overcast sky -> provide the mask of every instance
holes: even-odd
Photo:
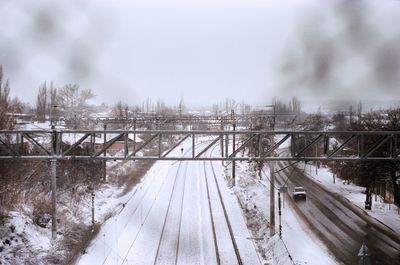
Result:
[[[336,98],[373,99],[400,99],[400,1],[377,1],[364,5],[347,5],[348,1],[335,2],[321,1],[222,0],[170,1],[155,0],[117,1],[105,0],[79,1],[1,0],[0,63],[4,66],[5,77],[10,79],[12,94],[25,101],[34,102],[39,85],[46,80],[54,82],[55,86],[62,86],[67,83],[76,83],[85,88],[91,88],[96,94],[96,103],[106,102],[113,105],[118,99],[130,104],[139,103],[148,97],[155,99],[161,98],[171,104],[177,104],[183,95],[186,104],[197,105],[207,105],[229,98],[258,105],[271,103],[272,97],[288,98],[294,95],[304,99]]]

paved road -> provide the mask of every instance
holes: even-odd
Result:
[[[328,191],[319,184],[310,179],[299,169],[289,168],[277,174],[277,181],[282,184],[290,176],[287,182],[290,196],[292,196],[292,191],[295,186],[304,186],[307,192],[307,200],[295,203],[291,198],[290,202],[298,215],[302,218],[325,244],[336,257],[337,259],[345,264],[358,264],[358,259],[357,254],[363,242],[365,242],[371,252],[373,259],[373,264],[378,264],[391,265],[400,264],[400,236],[390,229],[373,218],[364,213],[362,210],[350,203],[345,199]],[[282,168],[289,164],[286,162],[277,162],[277,169]]]

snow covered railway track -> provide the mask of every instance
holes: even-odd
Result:
[[[132,199],[114,222],[108,222],[102,230],[108,232],[105,238],[102,232],[95,243],[80,260],[80,265],[99,264],[115,264],[122,265],[145,264],[149,265],[224,264],[234,265],[247,264],[258,264],[255,249],[249,245],[247,228],[241,219],[241,211],[239,207],[230,195],[229,190],[219,177],[219,168],[209,165],[203,161],[186,161],[172,162],[162,161],[155,164],[159,171],[153,169],[149,175],[155,179],[146,183],[143,188],[133,195]],[[185,145],[186,153],[176,149],[175,153],[183,156],[191,150],[189,144]],[[200,143],[206,145],[207,141]]]
[[[164,223],[153,265],[160,264],[228,264],[239,265],[244,264],[237,245],[233,230],[215,172],[212,163],[208,166],[205,161],[189,162],[182,162],[185,169],[178,172],[176,185],[164,219]],[[189,164],[191,170],[186,170]]]
[[[148,192],[150,187],[153,185],[155,178],[155,173],[148,178],[144,178],[143,182],[133,192],[125,202],[120,206],[121,208],[115,210],[115,215],[110,219],[117,221],[121,214],[125,209],[125,205],[130,202],[132,198],[136,198],[134,205],[133,210],[128,210],[128,213],[125,212],[129,218],[135,215],[140,205],[144,199]],[[96,245],[102,240],[106,241],[105,235],[109,233],[114,227],[110,226],[104,229],[101,233],[104,237],[98,237],[94,239],[91,245]],[[110,251],[104,254],[103,262],[100,264],[105,264],[109,258],[112,253],[111,249]],[[127,227],[129,221],[124,221],[123,228],[121,232]],[[158,168],[157,173],[162,169]],[[105,242],[102,244],[106,244]],[[114,239],[111,240],[114,241]]]
[[[221,263],[219,254],[218,243],[216,237],[215,225],[212,208],[211,203],[209,188],[209,187],[206,170],[205,162],[203,162],[204,172],[204,176],[206,187],[207,194],[207,198],[209,210],[210,218],[212,225],[213,240],[216,256],[216,260],[218,265],[222,264]]]
[[[209,182],[207,172],[206,166],[206,162],[204,160],[203,164],[204,170],[204,176],[206,184],[208,201],[212,226],[214,243],[216,254],[217,264],[228,264],[228,262],[224,262],[229,260],[229,264],[237,264],[242,265],[243,263],[236,241],[228,214],[226,208],[221,192],[215,171],[212,163],[210,160],[210,167],[213,181]],[[220,207],[222,208],[223,216],[223,220],[219,219],[215,220],[216,216],[218,218],[213,212],[213,208],[212,206],[216,199],[210,196],[210,190],[211,188],[215,189],[213,194],[217,194],[218,195],[217,199],[220,203]],[[226,234],[223,238],[216,236],[223,231],[219,231],[223,225],[229,234],[227,239]],[[233,253],[228,254],[229,247],[231,253],[233,249],[233,251],[235,256],[235,261],[232,261],[231,256]],[[209,186],[213,185],[212,182],[216,183],[214,187]],[[226,243],[229,239],[230,245]],[[226,257],[229,255],[231,257]]]
[[[161,233],[157,248],[157,251],[154,260],[154,265],[159,264],[177,264],[178,257],[179,241],[179,235],[181,234],[181,230],[183,207],[183,202],[185,193],[187,166],[185,162],[183,175],[180,169],[183,162],[179,162],[179,166],[176,175],[172,192],[169,200],[167,212],[166,212],[163,223],[163,227]],[[182,188],[181,192],[178,191]],[[178,222],[175,221],[179,218]]]
[[[186,210],[185,207],[185,201],[191,198],[187,198],[189,193],[193,192],[190,186],[190,180],[188,185],[187,183],[188,173],[188,161],[180,161],[176,174],[175,182],[173,188],[169,201],[167,211],[163,220],[163,226],[159,240],[154,260],[153,265],[185,264],[184,258],[185,254],[185,248],[181,242],[181,237],[184,237],[185,231],[182,231],[182,226],[184,221],[184,214],[188,209],[186,201]],[[186,156],[193,149],[189,148],[183,155]],[[194,145],[196,146],[203,145],[207,143],[201,142]]]

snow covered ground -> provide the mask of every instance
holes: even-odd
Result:
[[[5,218],[1,220],[0,231],[0,265],[30,264],[29,262],[35,262],[31,264],[50,264],[55,256],[61,257],[66,256],[65,249],[62,245],[63,240],[68,237],[71,232],[66,224],[79,224],[89,226],[91,225],[91,196],[82,197],[78,208],[70,205],[76,203],[66,194],[59,194],[58,199],[59,204],[58,207],[59,218],[61,218],[58,229],[58,236],[56,240],[51,240],[51,216],[47,214],[47,220],[41,221],[42,227],[36,221],[29,217],[32,215],[32,209],[24,208],[17,211],[8,212]],[[118,193],[118,189],[114,186],[105,184],[100,189],[95,192],[95,221],[102,222],[110,212],[117,210],[120,205],[119,199],[114,196]]]
[[[8,213],[8,217],[0,223],[0,264],[8,265],[9,264],[18,264],[19,256],[23,255],[29,258],[36,258],[37,255],[40,258],[44,257],[51,248],[51,233],[48,229],[36,226],[33,222],[33,220],[20,212],[13,211]],[[27,246],[34,249],[25,248]],[[31,253],[35,251],[35,256]]]
[[[58,211],[58,235],[56,240],[51,240],[51,217],[48,213],[44,216],[39,225],[37,220],[32,219],[34,209],[22,206],[14,211],[3,213],[6,215],[0,219],[0,265],[7,265],[32,264],[38,265],[43,264],[58,264],[66,258],[70,254],[66,252],[65,240],[77,240],[74,237],[76,233],[80,233],[86,229],[91,227],[92,219],[92,215],[91,194],[83,187],[76,187],[73,193],[69,190],[57,193]],[[96,224],[101,224],[113,214],[118,212],[123,208],[123,204],[129,200],[129,196],[119,196],[124,192],[124,187],[119,187],[118,183],[103,183],[95,190],[94,197],[94,215]],[[115,176],[124,174],[137,163],[133,161],[125,162],[110,162],[108,167],[116,167],[110,171]],[[77,224],[83,230],[79,231],[74,230]]]

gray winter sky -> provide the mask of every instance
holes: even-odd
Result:
[[[229,98],[254,104],[269,104],[273,97],[288,98],[294,95],[304,99],[338,98],[371,99],[400,99],[400,1],[309,1],[235,0],[132,0],[53,1],[47,0],[1,0],[0,62],[11,85],[12,94],[26,101],[34,102],[39,85],[46,80],[60,86],[69,83],[78,83],[83,87],[93,89],[96,95],[96,103],[106,102],[113,105],[118,99],[131,104],[140,102],[148,97],[155,99],[162,98],[168,103],[177,104],[182,94],[187,105],[206,105]]]

